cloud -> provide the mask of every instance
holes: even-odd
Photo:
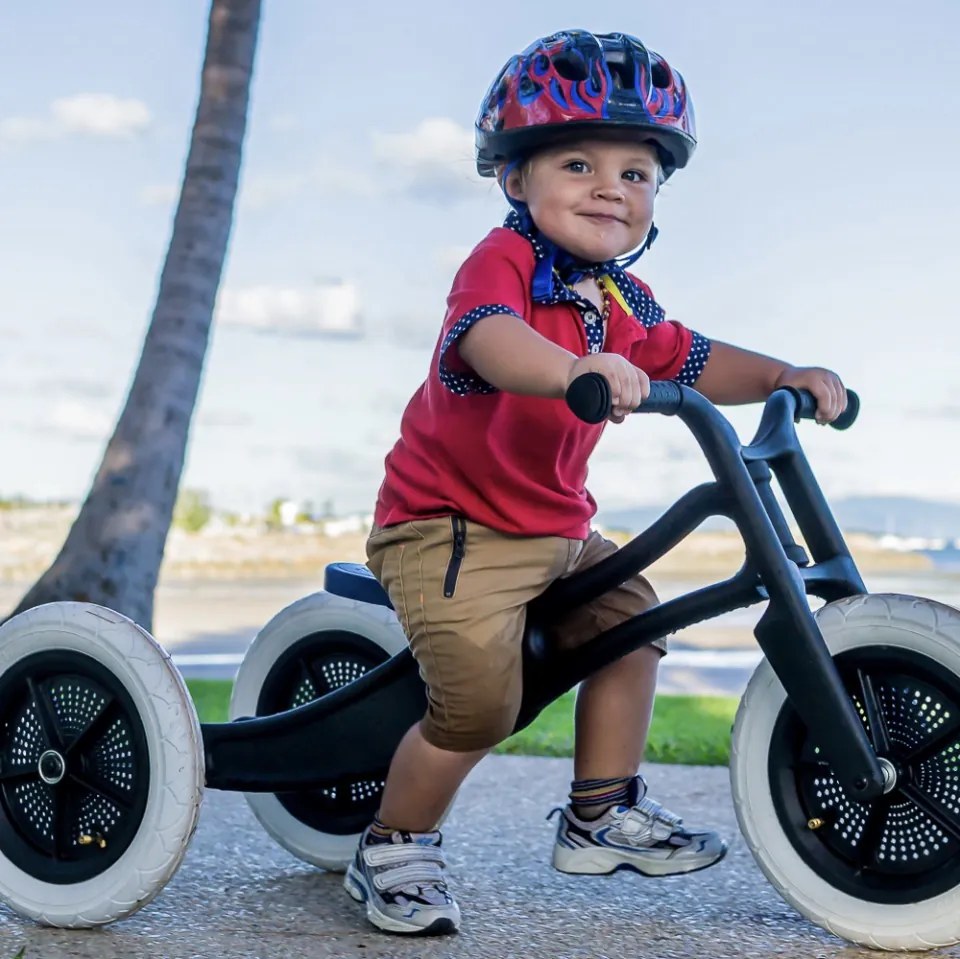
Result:
[[[115,139],[127,139],[143,131],[150,125],[152,118],[148,107],[141,100],[100,93],[84,93],[51,101],[46,117],[10,117],[0,120],[0,141],[22,143],[56,139],[72,135],[79,135]]]
[[[444,277],[448,276],[452,279],[474,248],[472,245],[451,245],[438,249],[435,253],[435,261]]]
[[[216,321],[222,326],[244,328],[277,335],[310,335],[357,338],[363,335],[362,321],[358,308],[358,295],[354,284],[339,280],[321,284],[309,289],[271,286],[266,285],[222,291],[217,302]]]
[[[205,411],[201,409],[197,415],[197,424],[210,428],[233,428],[251,426],[254,421],[252,416],[247,412],[224,410],[213,410]]]
[[[442,203],[450,200],[477,197],[481,185],[489,185],[475,172],[473,132],[445,116],[423,119],[419,125],[408,133],[375,133],[373,137],[375,158],[379,166],[399,173],[401,189],[419,198]]]
[[[158,206],[169,207],[179,198],[180,186],[172,184],[155,184],[143,188],[140,192],[139,198],[141,203],[146,206]]]
[[[283,112],[275,114],[268,118],[267,122],[270,129],[279,132],[290,132],[299,128],[300,124],[298,117],[295,114],[287,112]]]
[[[49,377],[38,380],[32,387],[32,392],[49,395],[54,394],[64,394],[93,400],[110,398],[114,395],[115,391],[113,386],[102,380],[90,380],[74,377]]]
[[[65,439],[81,441],[102,440],[106,439],[113,427],[113,421],[107,413],[86,403],[70,400],[57,402],[44,418],[40,428],[43,435],[55,435]]]
[[[368,486],[377,483],[382,469],[383,449],[378,446],[359,449],[355,446],[347,448],[309,446],[311,447],[295,447],[288,450],[289,455],[298,470],[311,475],[314,482],[322,482],[329,486],[330,484]]]
[[[253,209],[263,209],[280,201],[288,199],[301,193],[310,183],[310,176],[302,173],[287,173],[283,174],[264,174],[252,176],[241,184],[239,199],[241,206]]]

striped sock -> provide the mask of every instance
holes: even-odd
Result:
[[[619,778],[578,780],[572,782],[569,797],[575,815],[582,820],[592,820],[597,818],[613,805],[627,803],[630,798],[630,785],[635,777],[617,777]]]
[[[364,845],[371,845],[389,843],[393,834],[396,830],[384,824],[379,818],[379,816],[375,816],[373,821],[368,828],[364,841]]]

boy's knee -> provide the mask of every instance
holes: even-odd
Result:
[[[513,731],[519,711],[519,698],[517,702],[502,702],[485,705],[474,703],[472,708],[460,710],[439,710],[431,700],[427,713],[421,722],[421,733],[427,741],[438,748],[455,752],[468,752],[493,748],[508,737]]]

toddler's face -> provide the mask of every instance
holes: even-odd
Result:
[[[526,203],[539,230],[555,243],[581,259],[591,262],[608,260],[633,250],[643,242],[651,226],[660,170],[655,147],[646,143],[585,139],[538,152],[528,163],[510,173],[505,184],[511,196]]]

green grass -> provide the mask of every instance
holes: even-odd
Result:
[[[730,731],[738,701],[735,697],[662,695],[657,697],[645,758],[650,762],[698,765],[726,765],[729,761]],[[573,709],[574,695],[571,691],[546,708],[534,723],[503,743],[496,751],[500,753],[545,756],[571,756],[573,745]],[[189,680],[188,685],[202,722],[227,722],[231,682],[222,680]]]
[[[192,697],[201,722],[219,723],[229,721],[229,702],[233,683],[228,680],[214,680],[188,679],[187,685]]]

